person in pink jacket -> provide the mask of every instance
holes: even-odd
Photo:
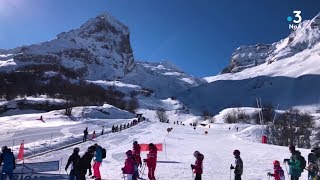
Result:
[[[203,161],[204,157],[199,151],[195,151],[194,153],[194,157],[196,158],[195,164],[191,164],[191,167],[194,173],[195,175],[196,173],[195,180],[201,180],[201,176],[203,172]]]
[[[132,152],[133,151],[129,150],[126,152],[127,158],[125,161],[125,165],[122,169],[123,174],[127,175],[126,176],[126,180],[132,180],[132,178],[134,171],[134,163],[135,163],[132,157]]]
[[[156,180],[155,177],[155,172],[157,160],[157,147],[152,143],[150,143],[148,147],[149,149],[149,154],[147,155],[147,159],[144,159],[144,161],[147,165],[148,169],[148,176],[150,180]]]

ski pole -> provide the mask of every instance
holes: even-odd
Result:
[[[192,175],[193,180],[194,178],[194,176],[193,169],[191,169]]]
[[[289,175],[286,163],[284,163],[287,175],[288,175],[288,178],[290,178],[290,175]]]
[[[233,180],[231,178],[231,174],[232,170],[230,168],[230,180]]]

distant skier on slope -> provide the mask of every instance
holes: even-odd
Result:
[[[285,177],[284,172],[281,166],[280,167],[280,162],[276,160],[273,162],[274,168],[274,173],[269,172],[268,175],[269,176],[273,176],[274,178],[274,180],[285,180]]]
[[[234,180],[241,180],[241,176],[243,173],[243,162],[240,156],[240,151],[238,150],[234,150],[233,154],[235,158],[235,168],[231,163],[230,170],[233,169],[234,169],[234,172],[235,176]]]
[[[191,164],[191,168],[196,175],[195,178],[195,180],[201,180],[202,177],[201,176],[203,172],[203,160],[204,158],[203,153],[202,155],[199,151],[195,151],[194,154],[193,154],[196,159],[195,164]]]
[[[94,131],[93,130],[92,139],[90,140],[94,140],[96,137],[96,132]]]
[[[135,163],[132,157],[132,151],[130,150],[129,149],[126,153],[127,159],[125,161],[125,165],[122,169],[123,174],[127,175],[126,176],[126,180],[131,180],[133,179],[134,169],[134,163]]]
[[[15,158],[13,153],[10,148],[6,147],[8,146],[3,146],[2,149],[2,153],[0,157],[0,166],[3,162],[2,168],[1,177],[2,180],[6,180],[7,178],[8,175],[9,177],[10,178],[8,179],[13,180],[13,171],[15,168]]]
[[[302,171],[303,172],[304,167],[301,166],[305,166],[305,161],[303,157],[302,157],[300,152],[296,150],[294,145],[290,145],[289,148],[291,155],[290,159],[284,159],[284,162],[288,163],[289,167],[289,173],[291,176],[291,180],[298,180],[301,175]]]
[[[80,150],[77,146],[75,149],[74,147],[73,153],[69,158],[67,163],[65,167],[65,171],[67,171],[70,164],[72,163],[72,168],[69,175],[69,180],[75,180],[76,178],[77,172],[78,174],[78,168],[80,159],[79,152]]]
[[[86,128],[83,132],[84,136],[83,137],[83,142],[86,142],[87,141],[88,131],[88,127],[86,127]]]
[[[144,159],[144,161],[147,165],[148,169],[148,176],[150,180],[156,180],[155,177],[155,173],[157,158],[157,147],[152,143],[150,143],[148,147],[149,149],[149,154],[147,155],[147,159]]]

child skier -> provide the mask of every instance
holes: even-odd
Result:
[[[123,174],[126,174],[126,180],[132,180],[132,179],[134,172],[134,161],[132,157],[132,152],[133,151],[129,150],[126,152],[127,158],[125,161],[125,165],[122,169]]]
[[[236,180],[241,180],[241,176],[243,172],[243,162],[240,156],[240,151],[238,150],[234,150],[233,154],[236,160],[235,161],[235,165],[236,163],[235,167],[231,164],[230,170],[233,169],[234,169],[235,179]]]
[[[191,164],[191,168],[196,175],[195,178],[195,180],[201,180],[201,175],[203,172],[203,161],[204,157],[199,151],[195,151],[194,154],[194,156],[196,159],[194,166],[193,164]]]
[[[269,172],[268,175],[269,176],[273,176],[274,178],[274,180],[285,180],[285,177],[284,172],[281,166],[280,167],[280,162],[276,160],[273,162],[274,168],[274,173]]]

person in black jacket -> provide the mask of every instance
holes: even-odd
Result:
[[[13,171],[15,168],[15,158],[13,152],[11,152],[11,149],[6,146],[3,146],[2,149],[2,153],[0,157],[0,166],[3,163],[1,175],[1,179],[4,180],[8,179],[7,178],[8,175],[9,177],[9,179],[12,180],[13,178]]]
[[[88,133],[88,127],[86,127],[86,128],[83,132],[84,136],[83,137],[83,142],[86,142],[87,141]]]
[[[88,169],[90,177],[92,175],[91,168],[91,162],[94,156],[94,155],[96,148],[94,146],[90,146],[83,156],[80,159],[78,166],[77,180],[86,180],[85,176],[87,172]]]
[[[72,168],[70,172],[69,179],[70,180],[75,180],[75,178],[78,172],[78,166],[80,159],[79,152],[80,150],[78,147],[74,148],[73,153],[69,158],[65,168],[66,172],[68,168],[71,163],[72,163]]]

